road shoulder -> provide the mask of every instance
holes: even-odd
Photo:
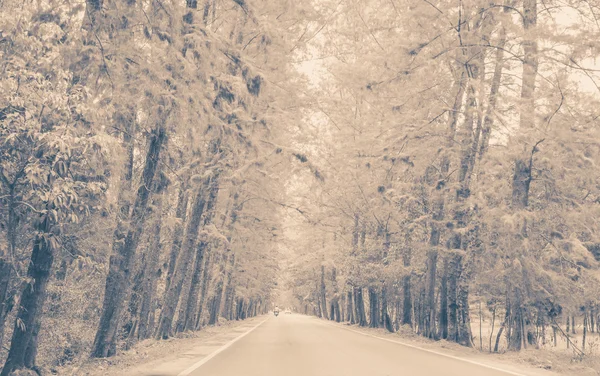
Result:
[[[454,358],[459,358],[471,363],[477,363],[493,368],[500,369],[526,376],[557,376],[564,375],[595,376],[600,375],[600,370],[596,370],[584,364],[573,362],[569,359],[558,359],[555,354],[550,354],[546,351],[533,349],[525,350],[518,353],[514,352],[509,352],[501,354],[491,354],[468,348],[444,340],[440,341],[435,341],[416,335],[409,329],[394,333],[391,333],[384,329],[377,329],[361,327],[344,323],[340,323],[314,318],[326,325],[331,325],[341,329],[353,331],[362,334],[403,345]]]
[[[213,353],[256,326],[268,317],[260,316],[240,321],[226,322],[214,327],[207,327],[198,332],[184,333],[167,340],[159,341],[151,339],[143,341],[137,344],[130,350],[121,352],[117,356],[105,359],[89,359],[77,364],[57,370],[59,375],[104,376],[112,376],[116,375],[129,376],[145,376],[153,375],[176,376],[190,367]]]

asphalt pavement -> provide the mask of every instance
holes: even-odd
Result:
[[[363,334],[311,317],[294,314],[281,314],[277,317],[271,316],[256,328],[215,355],[188,370],[186,374],[193,376],[360,376],[392,376],[506,376],[520,374],[513,371],[505,372],[497,367],[490,368],[458,359],[402,345]]]

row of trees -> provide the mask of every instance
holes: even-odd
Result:
[[[177,333],[217,324],[220,317],[230,320],[255,316],[269,309],[278,266],[275,255],[278,226],[285,204],[277,187],[287,172],[285,161],[295,159],[291,150],[277,145],[292,123],[289,111],[294,99],[287,88],[296,80],[287,60],[288,43],[303,27],[294,17],[300,8],[285,1],[144,0],[16,1],[0,1],[0,229],[0,358],[3,376],[21,368],[37,369],[38,352],[43,366],[61,366],[88,356],[107,357],[145,338],[165,339]]]
[[[584,330],[594,330],[598,320],[599,238],[600,186],[597,165],[600,160],[597,77],[593,62],[597,55],[596,36],[600,31],[595,21],[600,5],[596,2],[559,2],[470,0],[453,3],[438,1],[375,1],[320,3],[332,13],[323,29],[324,38],[315,38],[314,47],[323,58],[321,82],[313,89],[322,99],[311,116],[322,125],[306,150],[308,160],[323,160],[325,182],[315,180],[298,203],[312,208],[313,217],[303,227],[314,234],[289,263],[298,282],[291,282],[299,306],[308,313],[394,331],[407,324],[420,335],[472,346],[471,313],[481,301],[496,321],[495,350],[505,345],[512,351],[541,344],[546,326],[565,336],[564,323],[577,317],[585,321]]]

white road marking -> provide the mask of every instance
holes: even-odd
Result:
[[[432,350],[413,345],[399,341],[377,336],[367,333],[326,322],[326,324],[346,330],[350,331],[366,336],[378,339],[397,344],[419,350],[456,360],[465,362],[469,363],[504,373],[515,376],[529,376],[527,375],[507,370],[468,359],[463,358]]]
[[[187,376],[213,358],[228,348],[236,342],[254,330],[268,320],[268,318],[258,324],[239,336],[229,342],[213,352],[204,358],[194,364],[178,374],[177,376]]]

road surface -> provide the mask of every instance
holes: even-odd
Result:
[[[506,373],[498,369],[493,369],[394,343],[362,334],[310,317],[293,314],[282,314],[277,317],[271,317],[255,329],[228,347],[193,370],[189,370],[185,373],[192,376],[365,376],[402,375],[411,376],[502,376],[515,375],[519,373]]]

